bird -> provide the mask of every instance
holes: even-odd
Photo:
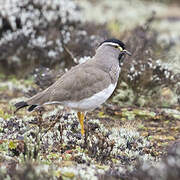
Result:
[[[104,41],[100,43],[96,49],[95,54],[92,58],[84,62],[73,67],[63,75],[53,84],[46,89],[38,93],[30,98],[26,101],[22,101],[15,104],[16,109],[15,113],[20,109],[28,106],[28,111],[32,111],[39,106],[50,104],[58,104],[63,106],[67,108],[73,109],[77,112],[77,116],[79,120],[81,129],[81,135],[83,136],[85,132],[84,127],[84,122],[85,116],[88,111],[92,111],[98,107],[102,104],[111,96],[115,89],[117,84],[122,65],[126,55],[131,56],[131,53],[125,48],[125,44],[121,41],[115,38],[111,38]]]

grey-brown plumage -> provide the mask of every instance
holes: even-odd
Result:
[[[37,106],[40,106],[44,104],[58,103],[63,105],[67,104],[64,102],[78,102],[84,99],[87,99],[109,87],[111,84],[115,86],[118,80],[119,75],[120,71],[119,60],[120,54],[125,54],[126,52],[124,48],[124,44],[119,45],[118,42],[112,42],[107,40],[99,46],[94,57],[82,64],[80,64],[74,67],[67,72],[61,77],[52,85],[43,91],[35,95],[25,102],[20,102],[15,105],[18,111],[22,107],[30,106],[28,110],[31,111]],[[117,48],[121,47],[121,51]],[[114,47],[118,45],[120,47]]]

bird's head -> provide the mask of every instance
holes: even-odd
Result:
[[[131,54],[127,49],[126,51],[125,44],[123,42],[117,39],[108,39],[106,40],[101,43],[100,43],[99,47],[110,47],[108,48],[110,52],[111,51],[116,54],[118,54],[118,58],[120,63],[122,63],[125,56],[126,55],[132,56],[131,55]]]

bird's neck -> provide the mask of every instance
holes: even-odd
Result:
[[[118,61],[119,54],[116,49],[108,49],[111,47],[106,46],[108,47],[98,48],[95,55],[93,59],[94,59],[95,63],[104,68],[107,69],[107,72],[113,65],[118,66],[119,66],[119,59]]]

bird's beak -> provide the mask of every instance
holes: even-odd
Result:
[[[130,56],[132,55],[128,50],[124,49],[125,50],[121,51]]]

